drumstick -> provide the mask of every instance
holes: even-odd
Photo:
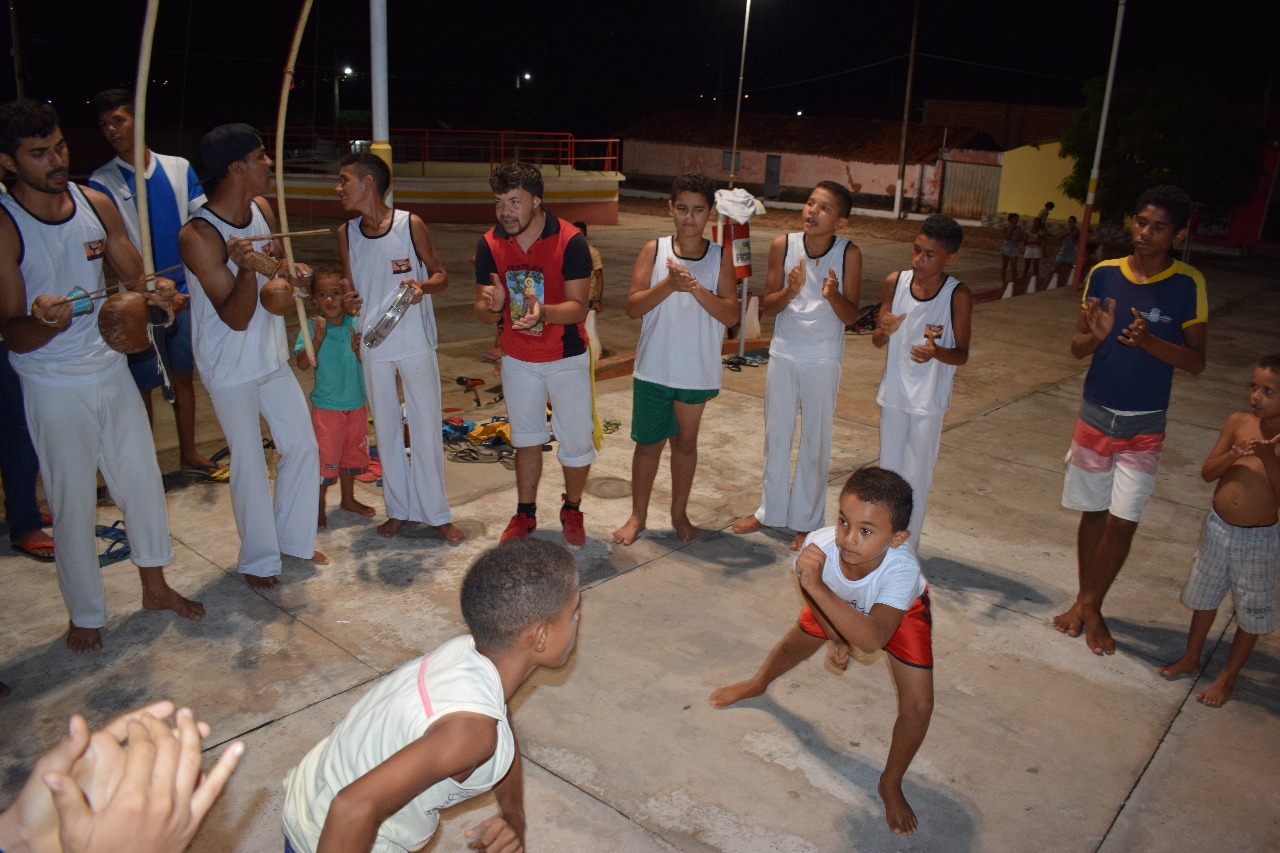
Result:
[[[291,237],[296,237],[315,236],[334,233],[334,229],[330,228],[321,228],[309,230],[278,232],[261,235],[251,236],[244,238],[250,240],[258,240]]]

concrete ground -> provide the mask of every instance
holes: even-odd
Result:
[[[626,549],[611,545],[611,533],[629,515],[630,379],[617,377],[598,384],[600,416],[623,421],[593,467],[584,507],[589,542],[577,557],[585,590],[579,648],[563,669],[537,673],[509,703],[525,760],[528,848],[535,851],[1168,850],[1279,848],[1273,757],[1280,751],[1280,638],[1262,638],[1230,702],[1216,710],[1193,699],[1221,669],[1235,627],[1229,602],[1214,628],[1203,676],[1167,682],[1154,669],[1181,654],[1189,616],[1178,600],[1212,491],[1197,472],[1227,413],[1242,408],[1252,360],[1276,347],[1280,310],[1275,269],[1240,259],[1203,257],[1211,299],[1209,365],[1200,377],[1177,376],[1160,483],[1106,609],[1120,651],[1102,659],[1049,626],[1075,593],[1075,515],[1059,507],[1062,466],[1086,366],[1066,353],[1077,296],[1059,289],[976,306],[971,361],[957,374],[920,553],[933,591],[936,707],[931,730],[905,782],[921,828],[906,840],[888,834],[876,790],[894,720],[895,696],[881,654],[830,672],[819,655],[777,681],[767,696],[715,711],[704,700],[713,688],[751,673],[799,609],[785,530],[733,536],[729,522],[754,510],[759,496],[765,366],[725,373],[724,390],[707,408],[691,509],[701,540],[682,546],[666,520],[668,473],[659,474],[648,534]],[[451,549],[432,530],[412,525],[394,540],[379,539],[371,522],[335,509],[319,546],[333,561],[324,568],[287,560],[281,590],[255,593],[235,575],[237,546],[227,488],[168,474],[170,521],[178,557],[167,573],[176,588],[205,602],[209,616],[199,624],[141,610],[136,573],[127,561],[103,570],[112,615],[102,653],[78,658],[64,647],[67,619],[51,567],[0,551],[1,677],[15,692],[0,703],[0,802],[17,790],[36,755],[59,736],[71,712],[84,711],[93,724],[155,696],[189,705],[212,725],[211,754],[235,737],[246,740],[249,753],[193,845],[195,851],[279,851],[281,778],[380,676],[462,631],[457,586],[470,561],[495,541],[514,508],[514,474],[501,466],[447,462],[449,498],[468,541]],[[473,406],[452,378],[489,375],[490,332],[472,319],[469,256],[479,229],[439,224],[431,228],[455,284],[437,303],[445,407]],[[877,458],[876,390],[884,358],[867,336],[849,336],[836,424],[827,515],[848,472]],[[609,299],[600,336],[614,353],[631,349],[640,324],[621,315],[631,264],[643,240],[668,231],[664,220],[624,213],[620,226],[592,228],[591,240],[605,254]],[[864,303],[876,301],[879,280],[909,261],[904,244],[860,239],[865,258]],[[462,850],[462,832],[496,809],[486,796],[447,813],[429,851]],[[972,250],[954,270],[977,291],[998,287],[996,255]],[[540,490],[545,537],[556,539],[560,473],[549,463]],[[160,405],[156,433],[163,471],[177,468],[172,414]],[[201,398],[199,440],[208,454],[223,445],[206,396]],[[759,289],[771,231],[758,230],[753,243]],[[330,248],[300,242],[299,258],[320,260]],[[476,421],[502,409],[499,404],[459,412]],[[377,488],[361,485],[361,496],[382,510]],[[121,513],[104,503],[98,521],[110,525]]]

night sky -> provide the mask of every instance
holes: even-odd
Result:
[[[524,4],[389,2],[390,108],[394,127],[457,127],[569,131],[582,138],[618,135],[634,118],[664,107],[731,111],[738,80],[744,0]],[[924,98],[961,98],[1081,106],[1083,81],[1106,73],[1116,9],[1114,2],[1008,3],[1006,12],[992,14],[993,5],[922,0],[913,96],[916,117]],[[765,113],[901,118],[913,6],[903,0],[867,3],[832,0],[753,0],[747,53],[744,110]],[[177,2],[161,2],[148,108],[150,127],[163,127],[185,150],[211,125],[231,121],[273,126],[283,64],[300,5],[270,1]],[[98,89],[133,84],[144,2],[121,0],[99,7],[104,13],[73,14],[65,4],[16,0],[28,96],[52,99],[68,129],[93,124],[85,102]],[[1120,57],[1121,70],[1174,63],[1193,66],[1231,98],[1261,103],[1277,65],[1263,39],[1267,28],[1232,23],[1246,14],[1206,13],[1205,19],[1174,19],[1172,3],[1129,2]],[[334,70],[350,64],[358,76],[340,83],[343,110],[369,108],[367,6],[359,1],[316,0],[302,48],[289,115],[292,124],[332,124]],[[5,98],[15,95],[11,64],[0,74]],[[528,72],[533,79],[516,90],[516,76]]]

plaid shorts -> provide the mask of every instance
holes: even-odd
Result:
[[[1280,523],[1257,527],[1240,527],[1226,523],[1212,509],[1204,521],[1201,541],[1192,570],[1181,595],[1182,603],[1195,610],[1216,610],[1227,592],[1231,591],[1239,627],[1250,634],[1266,634],[1276,629],[1277,574],[1280,570]]]

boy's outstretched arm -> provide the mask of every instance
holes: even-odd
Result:
[[[867,653],[881,649],[890,641],[906,612],[883,604],[876,603],[866,615],[862,613],[837,596],[822,580],[822,570],[825,556],[817,546],[809,545],[798,559],[796,564],[802,590],[821,614],[848,643]]]
[[[487,820],[465,832],[464,837],[475,840],[469,844],[469,848],[490,853],[522,853],[526,827],[523,800],[523,782],[522,763],[518,743],[513,743],[514,757],[508,773],[493,789],[501,814]]]
[[[331,802],[317,849],[319,853],[347,853],[370,850],[382,823],[431,786],[444,779],[470,773],[493,754],[497,743],[496,722],[493,718],[469,712],[454,712],[446,715],[431,725],[425,734],[343,789]]]

